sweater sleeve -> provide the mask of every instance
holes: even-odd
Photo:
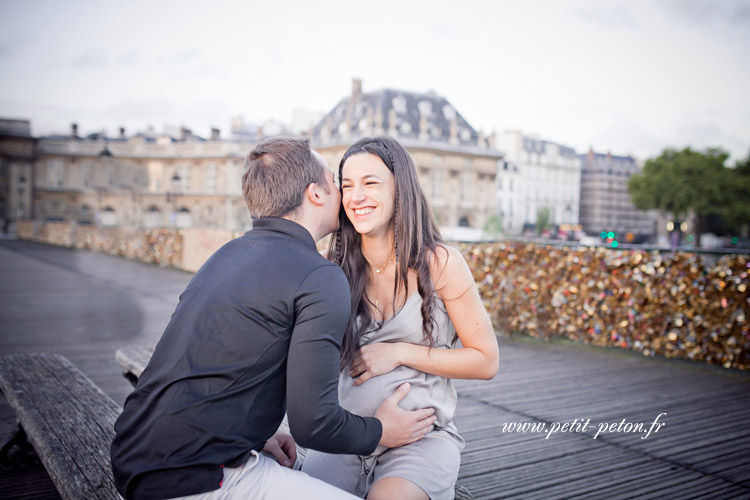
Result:
[[[369,455],[374,451],[381,437],[382,429],[380,421],[375,418],[355,415],[343,409],[338,401],[339,366],[342,340],[349,316],[350,304],[349,286],[342,270],[335,265],[323,265],[310,273],[301,284],[295,296],[295,321],[289,349],[287,369],[287,410],[289,426],[294,439],[302,446],[330,453]]]

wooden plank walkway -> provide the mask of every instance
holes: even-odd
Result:
[[[638,354],[561,342],[546,344],[534,340],[500,338],[501,364],[500,374],[490,382],[457,381],[459,392],[458,426],[467,442],[462,458],[460,482],[470,488],[476,499],[517,498],[661,498],[750,498],[750,374],[682,361],[646,358]],[[114,350],[125,345],[155,345],[191,275],[109,256],[11,240],[0,241],[0,353],[39,351],[63,353],[120,405],[131,389],[114,360]],[[594,438],[600,423],[643,423],[647,430],[658,414],[664,426],[643,440],[644,432],[606,432]],[[503,432],[503,424],[527,422],[546,426],[545,432]],[[546,437],[553,425],[574,422],[590,421],[585,432],[558,432]],[[0,439],[5,439],[13,423],[0,400]],[[0,476],[0,492],[10,481],[5,473]]]

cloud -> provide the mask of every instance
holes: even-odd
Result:
[[[202,64],[201,66],[189,67],[171,72],[165,74],[170,78],[180,79],[191,78],[211,78],[224,79],[232,77],[232,72],[228,69],[224,69],[217,67],[213,68]]]
[[[222,127],[229,122],[229,117],[238,111],[224,102],[214,99],[202,99],[192,100],[187,104],[174,99],[162,96],[152,96],[147,97],[125,99],[108,107],[100,113],[97,119],[103,123],[117,123],[127,126],[130,130],[139,129],[144,129],[146,124],[180,124],[192,129],[197,134],[207,134],[210,126],[217,126]]]
[[[109,62],[109,51],[98,47],[94,47],[89,49],[72,59],[72,65],[77,68],[82,69],[96,69],[106,67]]]
[[[119,66],[130,66],[136,63],[139,59],[138,53],[133,52],[129,52],[118,56],[116,61]]]
[[[198,59],[200,55],[200,51],[193,49],[186,49],[180,51],[174,52],[160,56],[156,61],[162,64],[170,64],[177,65],[192,61],[193,60]]]
[[[577,10],[574,14],[586,20],[603,26],[609,28],[633,28],[638,26],[638,23],[629,7],[620,3],[610,8],[598,9]]]
[[[702,25],[707,25],[717,21],[733,24],[743,25],[750,24],[750,4],[744,0],[667,0],[658,3],[672,14],[697,24]]]
[[[748,151],[748,145],[746,140],[743,140],[728,132],[722,127],[716,123],[712,122],[702,122],[683,126],[678,128],[675,132],[675,137],[676,147],[680,148],[689,146],[695,149],[703,149],[711,147],[718,147],[728,151],[736,159],[747,157]]]
[[[648,156],[658,154],[663,148],[669,146],[665,140],[655,135],[639,124],[623,115],[616,114],[610,125],[594,135],[592,145],[593,149],[598,152],[608,151],[614,154],[631,154],[642,158]]]

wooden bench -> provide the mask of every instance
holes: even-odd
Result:
[[[68,360],[63,356],[55,354],[25,353],[0,356],[0,389],[15,413],[19,422],[19,433],[25,433],[62,497],[67,500],[92,499],[121,499],[114,486],[110,458],[110,448],[114,433],[114,423],[122,409]]]
[[[124,375],[134,386],[148,363],[153,353],[153,348],[137,346],[127,346],[117,350],[114,357],[124,370]],[[467,488],[457,483],[455,487],[455,500],[473,500],[473,497]],[[307,453],[306,449],[297,445],[298,458],[301,462]],[[290,433],[289,430],[286,415],[280,427],[285,432]]]

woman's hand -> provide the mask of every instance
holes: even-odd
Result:
[[[388,373],[401,365],[401,354],[404,348],[405,344],[400,342],[393,343],[385,342],[376,342],[361,347],[359,353],[353,361],[350,367],[349,374],[354,380],[354,385],[359,385],[374,377]]]
[[[282,432],[276,432],[266,443],[263,450],[273,455],[277,462],[283,466],[290,468],[293,468],[297,457],[296,445],[292,437],[288,434]]]

